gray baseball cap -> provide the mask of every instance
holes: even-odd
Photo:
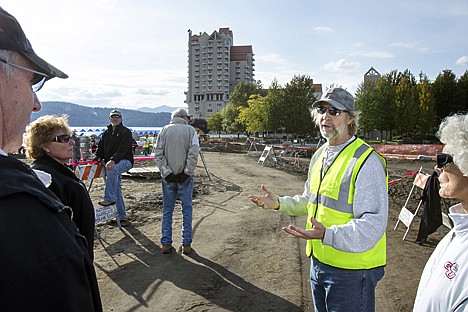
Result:
[[[334,107],[340,110],[347,111],[354,111],[354,97],[347,91],[341,88],[331,88],[323,95],[321,99],[313,103],[312,108],[318,107],[322,102],[328,103]]]

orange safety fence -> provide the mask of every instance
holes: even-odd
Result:
[[[415,172],[410,172],[408,173],[404,176],[398,179],[393,180],[388,183],[388,186],[390,186],[402,180],[413,176],[419,173],[417,172],[419,171],[413,171]]]

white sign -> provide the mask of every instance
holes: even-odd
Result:
[[[95,224],[98,224],[111,219],[116,218],[118,214],[117,209],[115,203],[114,205],[106,206],[102,206],[95,208]]]
[[[408,227],[410,226],[412,222],[414,217],[413,213],[412,213],[406,208],[404,206],[400,212],[399,216],[399,220],[400,220]]]

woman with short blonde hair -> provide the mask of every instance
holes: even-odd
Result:
[[[27,131],[25,142],[28,157],[34,160],[31,166],[33,169],[44,172],[50,175],[51,179],[49,188],[56,194],[63,203],[71,208],[73,212],[73,220],[77,226],[81,234],[86,238],[88,252],[93,260],[94,232],[95,220],[94,207],[85,185],[73,172],[68,165],[73,156],[74,148],[74,141],[71,136],[72,132],[68,124],[67,116],[45,115],[32,122]]]

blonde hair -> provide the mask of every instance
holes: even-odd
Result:
[[[444,145],[444,152],[452,155],[454,163],[455,163],[464,176],[468,176],[468,114],[457,114],[445,118],[440,124],[437,136]]]
[[[48,145],[51,141],[55,132],[59,130],[64,130],[70,137],[73,133],[68,124],[68,116],[66,115],[59,116],[53,115],[45,115],[38,118],[38,119],[31,123],[27,130],[27,132],[24,141],[26,149],[27,155],[30,159],[37,159],[45,154],[44,147]]]

